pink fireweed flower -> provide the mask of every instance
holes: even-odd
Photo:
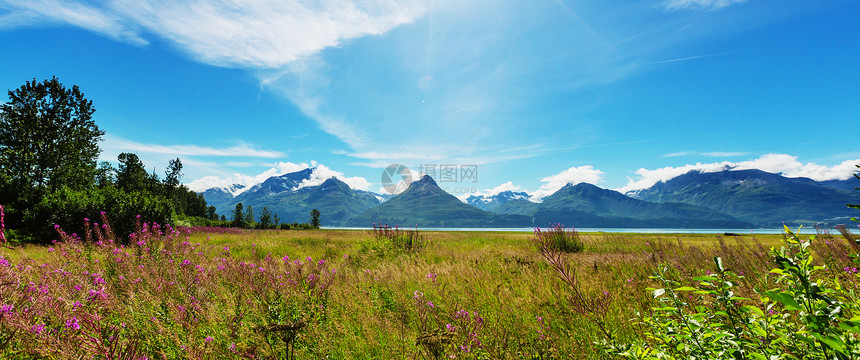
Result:
[[[14,309],[14,305],[8,304],[2,304],[4,305],[0,305],[0,315],[8,315],[12,313]]]
[[[78,330],[80,330],[81,327],[77,318],[73,316],[73,317],[68,320],[67,320],[65,325],[67,329]]]
[[[208,343],[214,340],[213,337],[209,336],[208,336],[203,340]]]
[[[45,329],[45,325],[43,324],[37,324],[32,326],[31,330],[33,333],[38,334],[42,333]]]
[[[450,332],[454,332],[456,328],[455,326],[449,323],[446,325],[446,329]]]

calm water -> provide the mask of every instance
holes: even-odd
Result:
[[[599,232],[622,233],[692,233],[715,234],[729,233],[742,234],[780,234],[784,231],[780,228],[766,229],[683,229],[661,228],[576,228],[580,232]],[[423,231],[496,231],[519,232],[534,232],[533,228],[430,228],[418,227],[417,229]],[[327,227],[323,226],[323,229],[369,230],[373,229],[370,227]],[[800,233],[805,234],[816,234],[815,229],[811,228],[802,228]],[[411,230],[416,228],[407,228]]]

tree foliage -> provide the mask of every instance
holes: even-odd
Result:
[[[78,87],[67,88],[56,77],[40,82],[35,80],[27,82],[19,88],[8,92],[9,101],[0,106],[0,184],[4,187],[0,201],[20,209],[30,208],[46,194],[64,187],[78,190],[88,188],[93,184],[97,158],[100,152],[98,144],[104,134],[93,121],[92,116],[95,111],[90,100],[86,99]]]
[[[136,154],[124,152],[118,155],[119,169],[117,170],[116,185],[121,189],[127,191],[139,191],[144,190],[147,188],[146,184],[148,175],[142,162]]]
[[[236,204],[235,208],[232,215],[233,219],[232,220],[232,227],[239,227],[243,228],[246,227],[245,216],[243,210],[243,205],[241,202]]]
[[[36,239],[51,239],[57,237],[52,225],[58,225],[71,233],[83,234],[85,228],[84,219],[89,219],[93,222],[102,222],[101,215],[102,211],[109,220],[114,232],[122,239],[126,239],[129,234],[134,231],[136,220],[165,224],[171,222],[172,203],[165,198],[153,195],[147,192],[126,192],[113,187],[105,187],[86,190],[73,190],[69,188],[64,188],[50,194],[45,197],[31,209],[26,210],[28,225]]]
[[[313,226],[313,228],[319,228],[320,226],[320,213],[317,209],[313,209],[310,213],[312,219],[311,220],[311,226]]]

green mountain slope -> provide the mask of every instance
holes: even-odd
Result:
[[[372,193],[353,190],[345,183],[335,178],[330,178],[320,185],[300,188],[295,190],[291,190],[290,183],[298,184],[295,179],[284,178],[277,181],[267,181],[244,192],[238,196],[227,201],[221,201],[216,207],[219,214],[225,214],[229,219],[231,211],[237,203],[241,202],[245,208],[252,206],[258,216],[263,207],[267,207],[272,213],[277,214],[282,222],[305,222],[309,221],[311,209],[316,209],[320,211],[320,218],[322,226],[329,226],[338,225],[343,221],[379,204],[379,200]]]
[[[429,227],[524,227],[532,225],[529,217],[513,215],[496,215],[466,204],[438,187],[431,177],[425,175],[420,180],[413,182],[406,191],[373,208],[367,210],[355,217],[343,223],[347,226],[368,226],[380,222],[391,225]]]
[[[820,184],[808,178],[789,178],[759,170],[739,170],[708,173],[693,171],[670,180],[656,184],[650,188],[639,191],[632,195],[639,199],[655,202],[679,202],[707,207],[765,227],[780,226],[783,222],[794,225],[820,222],[845,223],[849,217],[858,215],[856,210],[847,208],[845,203],[860,203],[860,192],[840,189]]]
[[[631,198],[616,191],[604,189],[590,184],[582,183],[575,185],[567,185],[545,199],[535,210],[533,214],[536,223],[560,223],[582,227],[661,227],[684,228],[745,228],[754,227],[751,223],[740,221],[732,216],[699,206],[677,203],[653,203]]]

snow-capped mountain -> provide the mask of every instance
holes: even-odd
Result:
[[[486,211],[491,211],[500,205],[513,200],[523,200],[528,201],[531,196],[525,192],[515,192],[508,190],[509,191],[504,191],[494,195],[474,195],[470,196],[466,199],[466,203]]]
[[[241,200],[241,198],[254,198],[262,196],[278,194],[285,192],[298,190],[304,182],[311,179],[312,175],[316,171],[317,167],[311,167],[306,169],[295,172],[277,176],[270,177],[261,183],[252,186],[235,197]]]
[[[305,222],[311,209],[320,210],[322,224],[336,224],[371,207],[378,205],[388,198],[366,191],[353,189],[335,176],[322,180],[315,166],[295,172],[270,177],[260,183],[247,188],[240,185],[227,188],[220,187],[208,189],[202,193],[208,204],[216,207],[216,212],[229,218],[231,212],[239,202],[245,207],[251,206],[258,212],[265,206],[283,221],[294,222]]]

